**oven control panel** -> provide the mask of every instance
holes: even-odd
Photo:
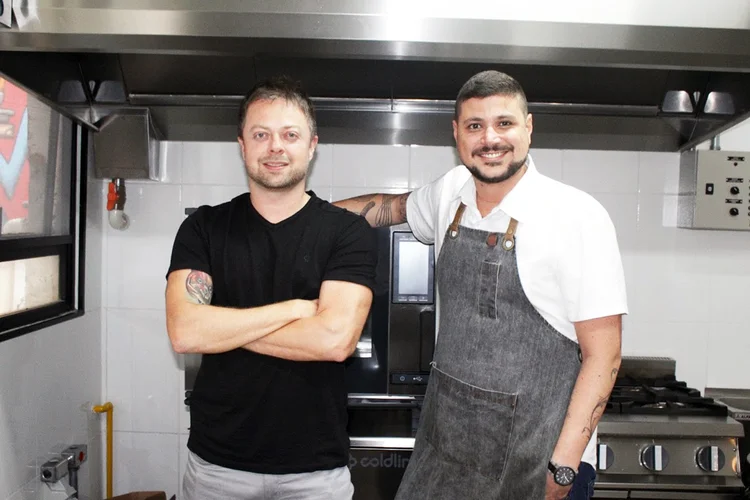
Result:
[[[600,436],[597,451],[597,473],[604,479],[621,475],[640,476],[664,475],[669,476],[716,476],[737,479],[736,465],[738,454],[736,441],[731,438],[678,438],[674,437],[654,438],[631,436]]]
[[[750,152],[740,152],[713,150],[683,152],[680,159],[680,182],[678,202],[678,223],[680,227],[703,229],[750,230]]]

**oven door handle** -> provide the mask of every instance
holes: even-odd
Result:
[[[413,450],[414,446],[415,438],[397,437],[350,437],[350,448],[364,448],[387,449]]]

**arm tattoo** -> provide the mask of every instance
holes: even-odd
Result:
[[[613,368],[611,374],[611,379],[614,380],[616,379],[617,375],[619,370],[617,368]]]
[[[212,298],[213,288],[211,276],[204,272],[192,270],[188,275],[186,281],[186,289],[189,301],[203,305],[210,304]]]
[[[376,218],[373,226],[380,227],[403,223],[407,221],[406,205],[408,197],[410,193],[395,195],[383,195],[381,204],[376,214]],[[394,201],[396,213],[394,215]]]
[[[582,433],[586,438],[590,440],[594,429],[596,427],[596,423],[603,413],[606,407],[609,397],[600,398],[597,404],[593,410],[590,419],[589,425],[583,428]]]
[[[361,211],[360,214],[361,216],[366,217],[367,213],[377,204],[373,201],[369,201]]]
[[[389,195],[383,195],[382,202],[376,214],[375,227],[379,227],[388,226],[392,225],[392,216],[391,207],[394,197],[395,196]]]
[[[407,219],[407,200],[410,193],[406,193],[399,196],[399,207],[398,205],[399,212],[399,216],[401,220],[406,221]]]

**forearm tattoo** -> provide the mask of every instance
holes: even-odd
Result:
[[[407,201],[410,193],[406,193],[399,196],[398,207],[399,211],[399,215],[401,220],[406,221],[407,219]]]
[[[191,271],[187,277],[186,282],[186,291],[190,300],[197,304],[210,304],[212,298],[213,288],[211,276],[204,272],[200,271]]]
[[[366,217],[368,212],[377,204],[373,201],[369,201],[361,211],[360,214],[361,216]]]
[[[406,202],[410,193],[395,195],[383,195],[381,204],[376,214],[375,227],[383,227],[406,222]]]
[[[391,207],[393,202],[394,196],[390,195],[383,195],[381,204],[376,214],[375,223],[375,227],[381,227],[388,226],[392,225],[393,216],[392,214]]]
[[[609,399],[608,395],[607,397],[600,398],[597,404],[593,410],[590,419],[589,425],[583,428],[582,433],[587,439],[591,438],[593,431],[596,426],[596,424],[606,408],[606,405]]]
[[[406,207],[407,199],[410,193],[395,195],[386,194],[378,195],[366,195],[353,198],[351,199],[365,204],[358,215],[365,217],[375,208],[374,218],[372,220],[368,219],[372,226],[377,227],[383,227],[406,222]],[[376,201],[378,196],[381,197],[380,202]]]

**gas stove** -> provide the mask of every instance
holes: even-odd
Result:
[[[677,381],[674,376],[667,376],[655,378],[624,376],[617,379],[606,408],[607,413],[639,415],[660,415],[725,417],[729,414],[726,407],[710,398],[701,396],[700,391],[688,387],[685,382]]]
[[[678,380],[674,376],[675,362],[668,358],[624,358],[619,377],[598,427],[596,498],[647,498],[708,500],[737,498],[744,490],[738,468],[738,439],[744,435],[742,425],[728,416],[727,407]]]

